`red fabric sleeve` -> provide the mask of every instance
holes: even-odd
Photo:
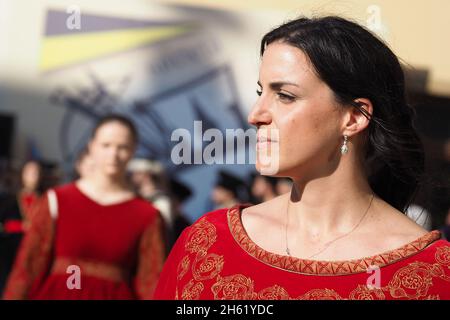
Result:
[[[4,224],[4,232],[9,233],[22,233],[24,230],[21,220],[6,220]]]
[[[30,298],[40,285],[47,274],[51,259],[53,245],[54,229],[54,224],[50,214],[47,196],[40,199],[34,207],[33,217],[30,223],[30,228],[26,232],[19,249],[10,275],[7,282],[4,293],[4,299],[17,300]]]
[[[185,254],[185,244],[188,233],[191,227],[187,227],[182,233],[174,245],[168,257],[161,274],[155,291],[154,298],[156,300],[177,300],[178,298],[177,288],[178,266]]]
[[[152,299],[157,282],[164,263],[165,255],[165,247],[163,239],[163,225],[159,213],[152,223],[147,227],[142,236],[139,246],[138,264],[134,284],[135,292],[138,299]]]

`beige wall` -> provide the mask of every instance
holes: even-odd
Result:
[[[326,1],[322,0],[230,0],[223,1],[209,0],[166,0],[161,2],[169,2],[190,5],[200,5],[215,8],[244,11],[273,11],[276,17],[284,16],[288,18],[301,14],[338,14],[353,18],[365,24],[370,14],[367,10],[370,5],[377,5],[380,9],[381,22],[385,28],[384,38],[403,61],[417,68],[426,68],[430,70],[430,81],[427,87],[431,93],[450,95],[450,0],[331,0]],[[276,16],[274,10],[278,10]]]

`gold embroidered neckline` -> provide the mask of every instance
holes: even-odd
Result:
[[[330,261],[310,260],[281,255],[267,251],[259,246],[251,240],[243,226],[241,218],[241,210],[249,205],[240,204],[229,209],[227,213],[228,224],[231,234],[240,247],[251,256],[264,263],[270,266],[287,271],[297,273],[313,275],[322,275],[327,276],[346,275],[365,272],[372,266],[382,267],[399,261],[407,258],[423,250],[429,245],[441,237],[440,232],[436,230],[430,232],[409,243],[395,249],[372,256],[353,260],[341,261]]]

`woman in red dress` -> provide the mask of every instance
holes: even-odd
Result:
[[[397,58],[388,47],[368,31],[357,24],[338,17],[301,18],[282,25],[264,36],[261,46],[262,59],[258,83],[260,96],[249,116],[249,122],[257,128],[257,168],[262,174],[290,178],[293,182],[291,192],[254,206],[237,206],[212,212],[201,218],[183,233],[169,255],[155,293],[156,299],[450,299],[450,246],[437,231],[428,232],[404,215],[415,193],[424,169],[424,153],[412,121],[413,111],[405,101],[403,72]]]
[[[22,212],[24,229],[26,229],[28,222],[31,218],[32,211],[35,204],[37,202],[43,191],[42,188],[42,167],[38,162],[34,161],[28,161],[24,166],[22,172],[22,188],[18,195],[18,200],[19,206]]]
[[[101,119],[94,130],[89,146],[89,156],[93,164],[92,170],[73,183],[50,190],[39,204],[39,208],[32,219],[30,229],[23,241],[4,294],[5,299],[120,299],[151,298],[163,263],[164,255],[164,247],[161,236],[161,222],[158,211],[146,201],[135,196],[129,187],[126,178],[126,166],[134,152],[137,141],[137,132],[132,123],[122,116],[112,115]]]

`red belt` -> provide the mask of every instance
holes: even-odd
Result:
[[[126,281],[129,280],[129,272],[125,268],[112,264],[101,262],[96,261],[73,258],[57,257],[53,263],[51,272],[54,274],[70,274],[70,270],[68,273],[68,267],[72,265],[77,266],[80,268],[81,275],[91,276],[108,280],[118,282]]]

